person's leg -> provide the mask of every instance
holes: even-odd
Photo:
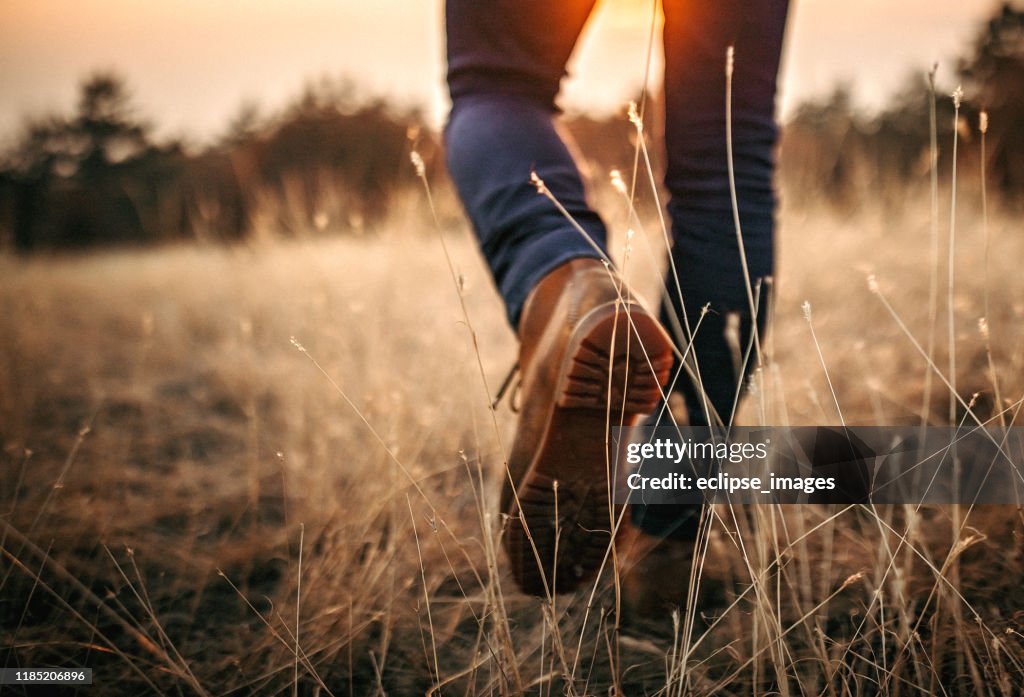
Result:
[[[543,1],[539,0],[448,0],[446,7],[448,83],[453,105],[445,131],[448,168],[476,233],[513,327],[517,327],[525,298],[540,279],[567,260],[583,257],[599,258],[599,253],[530,182],[534,170],[559,202],[585,230],[599,249],[605,250],[606,230],[600,218],[587,204],[582,180],[572,156],[554,127],[555,100],[568,58],[596,0]]]
[[[608,419],[629,425],[656,405],[671,368],[672,342],[656,318],[634,302],[621,303],[625,291],[611,269],[604,266],[606,231],[599,217],[587,205],[580,173],[554,127],[554,99],[572,47],[593,5],[593,0],[496,0],[492,2],[449,0],[447,7],[449,85],[454,106],[445,132],[449,170],[476,232],[513,326],[520,336],[521,413],[508,458],[508,476],[500,505],[507,516],[503,537],[514,577],[522,589],[535,595],[571,590],[599,569],[612,536],[614,507],[608,502],[610,457],[605,448]],[[534,171],[571,217],[571,222],[530,183]],[[575,224],[582,226],[590,240],[581,235]]]
[[[741,353],[746,351],[751,329],[750,305],[737,242],[729,184],[726,133],[726,52],[731,44],[735,51],[732,85],[732,135],[736,193],[751,288],[773,273],[773,230],[776,198],[773,182],[777,128],[775,118],[776,84],[788,7],[788,0],[667,0],[665,9],[666,177],[674,244],[672,255],[682,291],[680,300],[672,274],[665,280],[674,305],[664,312],[682,315],[684,307],[692,325],[705,304],[710,304],[710,312],[696,337],[694,347],[708,401],[721,420],[728,424],[739,379],[725,335],[728,314],[738,313]],[[707,423],[704,404],[694,384],[683,376],[679,382],[686,399],[692,425]]]
[[[673,235],[672,261],[676,272],[669,271],[665,281],[671,303],[662,307],[663,322],[674,331],[677,344],[685,347],[690,340],[684,318],[692,331],[704,305],[711,306],[693,340],[694,367],[699,370],[700,386],[684,372],[675,383],[684,396],[691,426],[730,422],[738,386],[743,379],[726,335],[730,315],[736,316],[740,359],[748,349],[752,330],[748,285],[756,292],[757,283],[773,273],[773,231],[776,200],[773,183],[774,158],[777,130],[774,114],[776,85],[787,13],[787,0],[665,0],[665,123],[667,158],[666,185],[670,193],[669,209]],[[648,533],[685,539],[695,538],[700,507],[636,506],[632,518]],[[736,193],[749,277],[744,278],[734,221],[729,182],[726,131],[726,56],[729,45],[735,49],[732,85],[732,135]],[[764,327],[767,288],[761,286],[758,326]],[[757,362],[752,354],[747,364],[748,371]]]

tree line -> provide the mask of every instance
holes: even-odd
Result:
[[[393,191],[408,184],[415,175],[408,161],[410,132],[422,133],[419,148],[431,151],[438,146],[415,111],[400,111],[383,101],[359,102],[348,85],[328,82],[310,85],[298,99],[273,117],[261,118],[255,106],[243,108],[220,139],[208,146],[194,150],[179,141],[157,142],[152,127],[138,116],[124,79],[106,71],[83,80],[74,114],[32,120],[0,164],[0,242],[21,252],[193,239],[231,242],[249,237],[259,224],[283,235],[310,228],[359,229],[383,214]],[[333,202],[328,212],[323,205],[328,198]]]
[[[30,119],[12,147],[0,156],[0,247],[23,252],[185,240],[238,241],[265,229],[284,236],[309,230],[360,231],[385,215],[395,194],[413,183],[416,173],[408,161],[412,140],[428,164],[428,176],[444,187],[440,135],[431,131],[417,111],[398,109],[381,100],[358,100],[350,85],[329,82],[312,85],[280,112],[264,118],[255,107],[242,108],[216,143],[192,149],[180,141],[157,141],[151,125],[139,116],[123,78],[105,71],[84,79],[73,113]],[[880,113],[865,117],[854,106],[849,89],[841,87],[826,98],[802,104],[783,128],[780,174],[785,186],[805,198],[818,198],[842,209],[870,200],[900,206],[906,185],[928,180],[931,164],[930,109],[936,108],[939,169],[949,171],[954,127],[961,139],[960,157],[978,162],[982,112],[986,112],[986,176],[990,189],[1012,206],[1024,191],[1024,12],[1007,3],[997,9],[977,33],[954,71],[966,94],[956,122],[949,87],[930,81],[927,69],[915,73]],[[566,120],[585,157],[600,170],[632,167],[635,133],[623,114],[601,119],[577,115]]]

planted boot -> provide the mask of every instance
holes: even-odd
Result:
[[[520,324],[521,413],[509,460],[510,480],[505,483],[500,506],[509,515],[503,538],[514,578],[525,593],[569,592],[597,572],[608,548],[618,507],[610,505],[609,475],[617,459],[610,450],[610,427],[631,425],[657,406],[672,365],[672,342],[656,318],[635,302],[623,302],[626,291],[603,263],[593,259],[576,259],[559,266],[536,285],[525,303]]]

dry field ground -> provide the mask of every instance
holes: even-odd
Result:
[[[1014,506],[859,509],[763,506],[718,512],[710,527],[706,577],[724,584],[729,604],[713,623],[685,621],[674,638],[619,633],[611,571],[594,586],[551,602],[518,594],[504,568],[495,501],[515,416],[502,406],[493,420],[487,404],[515,357],[516,343],[463,223],[442,217],[458,280],[452,278],[427,208],[411,205],[375,235],[264,242],[234,248],[190,247],[0,262],[0,651],[4,666],[85,666],[94,668],[93,694],[502,694],[1015,695],[1024,693],[1024,514]],[[931,248],[928,197],[908,193],[907,209],[887,212],[873,207],[843,217],[788,199],[781,218],[779,280],[763,392],[745,402],[741,424],[837,424],[836,399],[850,424],[918,423],[929,366],[910,338],[925,346],[934,330],[936,366],[947,373],[946,305],[948,218],[940,222],[936,323],[929,319]],[[1024,387],[1024,231],[1013,217],[993,213],[986,232],[979,210],[965,199],[957,212],[954,299],[958,390],[987,418],[1003,407],[1016,423]],[[629,269],[638,286],[655,277],[645,249],[654,227],[636,239]],[[930,422],[949,423],[949,391],[933,372]],[[809,300],[820,357],[801,305]],[[871,273],[896,315],[868,288]],[[988,292],[988,333],[978,329]]]

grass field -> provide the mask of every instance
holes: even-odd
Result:
[[[0,646],[4,666],[92,666],[95,694],[640,694],[813,695],[1022,694],[1024,685],[1024,516],[1016,506],[842,509],[761,506],[719,511],[710,528],[706,578],[724,584],[729,605],[706,634],[702,622],[670,639],[620,634],[611,571],[590,587],[551,602],[519,595],[503,567],[496,500],[515,414],[487,408],[518,347],[464,225],[444,225],[458,279],[452,278],[428,210],[419,205],[366,237],[268,241],[235,248],[189,247],[26,260],[0,258]],[[929,319],[931,240],[927,196],[907,195],[914,203],[898,214],[873,207],[842,217],[787,198],[781,219],[779,277],[763,392],[745,403],[739,422],[777,425],[839,423],[836,400],[849,424],[918,424],[929,366],[912,342],[935,336],[935,365],[947,372],[947,219],[940,223],[937,320]],[[984,415],[1017,419],[1024,384],[1024,232],[1010,215],[993,215],[986,232],[979,212],[966,200],[957,214],[954,301],[958,391]],[[928,421],[949,423],[949,391],[933,372]],[[639,287],[657,278],[638,239],[628,269]],[[897,316],[867,286],[870,273]],[[807,300],[821,360],[801,304]],[[987,333],[978,329],[988,292]]]

